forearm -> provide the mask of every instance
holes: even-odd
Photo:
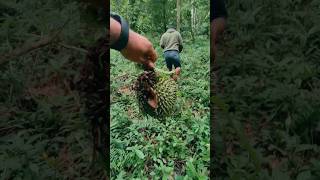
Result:
[[[121,27],[120,23],[115,20],[112,18],[110,18],[110,43],[112,44],[114,43],[119,39],[121,31]]]
[[[216,42],[218,36],[224,31],[226,23],[225,18],[221,17],[219,18],[217,18],[213,20],[211,24],[212,36],[214,43]]]
[[[215,60],[216,52],[216,39],[215,41],[216,37],[216,34],[214,32],[214,25],[212,20],[211,25],[210,31],[211,35],[210,42],[211,40],[210,45],[210,54],[213,59],[214,60]]]
[[[221,17],[222,18],[215,18],[211,23],[211,54],[214,60],[216,57],[216,47],[218,36],[222,33],[223,33],[226,23],[225,18]]]

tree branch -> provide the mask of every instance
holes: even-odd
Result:
[[[81,48],[69,45],[62,43],[58,43],[59,45],[67,49],[69,49],[81,52],[87,54],[88,52],[88,50]]]
[[[17,47],[17,48],[8,53],[2,54],[0,56],[0,66],[11,59],[18,57],[34,50],[45,46],[53,42],[58,36],[62,31],[63,29],[67,24],[70,20],[69,18],[60,28],[51,35],[46,36],[39,40],[39,41],[31,43],[24,43],[21,47]]]

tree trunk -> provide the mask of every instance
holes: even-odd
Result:
[[[163,18],[164,16],[162,23],[163,21],[162,25],[163,23],[163,27],[164,33],[167,29],[167,25],[166,12],[166,0],[163,0],[163,9],[162,7],[163,11]]]
[[[177,7],[177,28],[176,26],[177,30],[178,31],[180,32],[181,25],[180,21],[181,13],[181,0],[177,0],[176,9]]]
[[[196,33],[196,26],[195,28],[196,24],[196,11],[195,4],[195,0],[192,0],[191,3],[191,29],[192,41],[194,41]]]

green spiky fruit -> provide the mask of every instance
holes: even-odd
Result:
[[[143,114],[147,114],[155,118],[163,118],[171,115],[174,109],[176,103],[178,87],[176,82],[171,78],[169,74],[166,74],[161,72],[149,71],[145,71],[137,79],[135,88],[140,110]],[[155,108],[151,107],[148,103],[148,99],[152,96],[151,89],[152,89],[156,96],[157,102],[157,107]]]

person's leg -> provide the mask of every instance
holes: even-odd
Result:
[[[171,52],[167,51],[165,53],[164,51],[164,56],[166,64],[167,67],[170,72],[172,69],[172,64],[173,66],[171,58],[170,53]]]
[[[173,58],[173,63],[175,70],[175,74],[174,78],[176,81],[179,75],[180,77],[181,69],[180,56],[178,52],[175,52]]]

